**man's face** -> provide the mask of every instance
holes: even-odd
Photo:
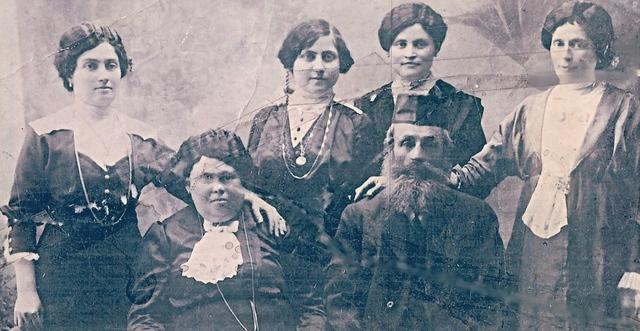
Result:
[[[447,165],[445,146],[445,132],[442,128],[427,126],[421,126],[405,123],[397,123],[393,125],[394,142],[392,148],[393,156],[391,165],[396,175],[401,174],[410,174],[422,178],[428,177],[430,169],[435,167],[441,170]]]
[[[242,207],[244,199],[244,190],[242,186],[241,181],[234,168],[220,160],[203,156],[193,167],[189,179],[189,185],[187,189],[191,195],[192,199],[199,214],[209,221],[214,223],[226,221],[239,213]]]

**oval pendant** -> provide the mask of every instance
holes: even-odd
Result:
[[[297,165],[301,166],[305,165],[307,161],[305,157],[301,155],[302,156],[298,156],[295,161]]]

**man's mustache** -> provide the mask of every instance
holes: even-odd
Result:
[[[427,161],[421,162],[412,162],[407,165],[398,165],[393,167],[393,173],[394,177],[404,176],[412,178],[423,179],[428,179],[441,180],[448,177],[448,173],[442,169],[442,167]]]

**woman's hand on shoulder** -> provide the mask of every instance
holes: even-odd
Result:
[[[376,195],[383,189],[386,187],[386,180],[384,176],[372,176],[365,181],[362,185],[356,188],[355,192],[354,201],[357,201],[365,197],[372,197]]]
[[[270,233],[273,233],[277,238],[281,235],[285,235],[287,231],[287,226],[286,222],[276,209],[254,193],[247,190],[245,193],[245,199],[251,206],[252,211],[257,223],[262,223],[264,219],[263,215],[266,215]]]
[[[21,330],[43,330],[42,317],[42,304],[36,291],[25,291],[23,292],[18,292],[17,298],[15,303],[14,312],[14,324]]]

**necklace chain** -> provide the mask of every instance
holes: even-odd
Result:
[[[94,220],[98,223],[103,223],[107,219],[108,215],[101,219],[99,219],[93,210],[92,205],[93,205],[89,197],[88,191],[85,183],[78,151],[76,142],[75,141],[76,137],[74,133],[74,151],[80,182],[87,206]],[[111,223],[112,226],[120,222],[127,210],[127,205],[131,196],[131,187],[133,183],[133,172],[132,149],[131,144],[133,143],[130,136],[128,136],[129,140],[128,150],[127,154],[129,170],[127,189],[126,201],[124,201],[125,206],[123,211],[118,218],[118,219]]]
[[[308,172],[307,172],[301,176],[294,174],[287,160],[285,148],[286,136],[282,138],[282,151],[283,161],[287,170],[291,176],[297,179],[306,179],[313,175],[317,171],[318,167],[318,163],[322,156],[324,148],[330,128],[333,111],[333,107],[334,103],[332,101],[329,107],[329,113],[327,117],[327,121],[323,136],[322,142],[320,148],[316,157],[315,158],[313,163]],[[303,143],[304,142],[300,141],[300,145],[301,151],[300,156],[304,158],[304,153],[305,148]],[[309,140],[312,136],[313,131],[310,135]],[[313,127],[310,129],[313,130]]]
[[[252,311],[252,316],[253,320],[254,330],[255,331],[259,330],[258,322],[257,313],[255,302],[255,284],[254,265],[253,258],[251,252],[251,248],[247,232],[245,218],[243,211],[241,218],[245,240],[247,244],[247,250],[250,262],[251,274],[251,283],[252,299],[250,303]],[[244,331],[249,331],[244,324],[243,324],[230,306],[223,293],[218,283],[216,283],[217,290],[220,294],[223,301],[230,312],[233,316],[236,321]]]

